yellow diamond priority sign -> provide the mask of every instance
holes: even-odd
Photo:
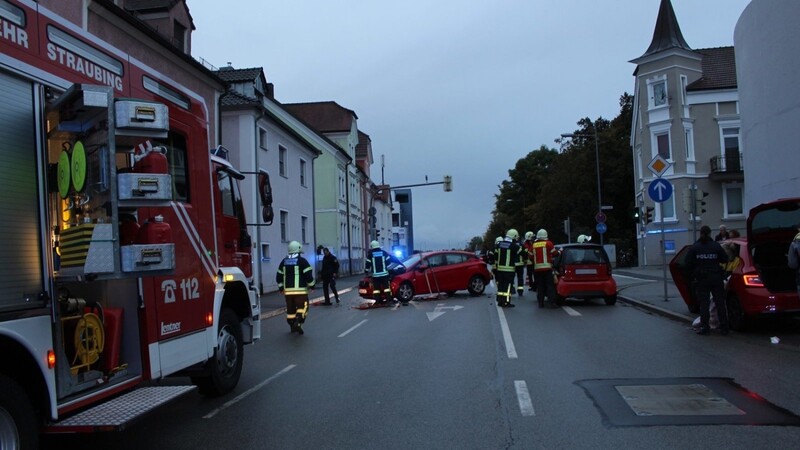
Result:
[[[671,163],[670,163],[660,155],[657,154],[648,165],[649,170],[657,177],[661,177],[671,166]]]

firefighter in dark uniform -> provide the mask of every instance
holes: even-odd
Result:
[[[389,263],[400,263],[397,259],[381,248],[378,241],[374,240],[370,244],[370,250],[365,265],[365,273],[371,273],[373,289],[373,299],[382,305],[392,298],[390,283]],[[402,304],[407,306],[407,301]]]
[[[302,326],[306,318],[309,304],[308,292],[314,288],[315,281],[311,266],[307,260],[301,256],[302,250],[301,244],[295,240],[288,244],[288,254],[280,263],[276,276],[279,291],[285,296],[286,306],[286,318],[292,332],[304,333]]]
[[[525,251],[523,258],[525,262],[526,280],[528,286],[530,291],[535,291],[535,285],[533,275],[533,250],[534,234],[531,230],[525,233],[525,239],[522,246]]]
[[[497,244],[495,249],[497,270],[496,278],[497,280],[497,305],[503,307],[514,307],[515,305],[511,303],[511,296],[517,269],[521,260],[522,249],[518,244],[516,240],[519,236],[515,229],[511,229],[506,233],[506,237]]]
[[[514,229],[515,235],[512,239],[519,246],[520,252],[517,260],[515,264],[516,285],[516,289],[517,295],[521,297],[524,293],[525,281],[525,250],[521,243],[519,238],[519,234]]]
[[[716,307],[719,320],[719,329],[721,334],[728,334],[729,326],[724,291],[724,275],[723,266],[728,260],[727,254],[718,242],[711,237],[711,228],[703,225],[700,230],[700,237],[697,242],[692,245],[687,252],[685,260],[687,269],[693,278],[695,291],[700,309],[701,322],[698,334],[703,335],[708,335],[710,331],[709,323],[710,317],[710,301],[709,294],[711,294]]]

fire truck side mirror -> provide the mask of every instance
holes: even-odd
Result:
[[[262,208],[262,220],[267,225],[271,225],[274,218],[274,214],[272,206],[273,199],[271,186],[268,172],[260,168],[258,175],[258,182],[259,192]]]

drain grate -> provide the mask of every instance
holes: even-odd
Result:
[[[745,389],[728,378],[665,378],[661,379],[601,379],[577,381],[601,412],[607,425],[616,426],[710,425],[728,424],[800,426],[800,417],[787,410],[776,406],[756,394]]]

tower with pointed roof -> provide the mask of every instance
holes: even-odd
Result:
[[[633,151],[636,201],[639,207],[655,206],[655,223],[638,227],[640,264],[662,264],[664,251],[669,255],[695,240],[700,226],[709,224],[713,229],[723,223],[729,229],[743,230],[745,215],[743,204],[743,172],[738,95],[733,47],[694,49],[685,40],[670,0],[661,0],[651,42],[644,53],[630,62],[636,65],[635,72],[634,108],[630,142]],[[648,186],[658,178],[647,166],[658,155],[670,163],[669,169],[661,176],[674,186],[672,197],[658,204],[648,196]],[[697,211],[693,197],[707,192],[705,211]],[[665,233],[662,247],[661,224],[663,220]]]

